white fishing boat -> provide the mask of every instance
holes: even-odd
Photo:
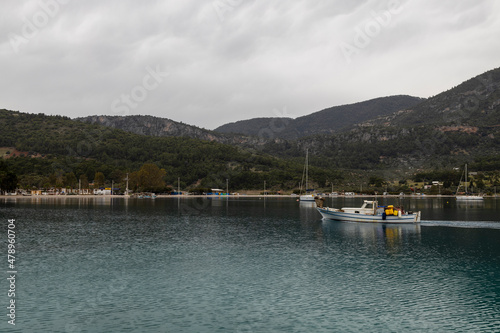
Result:
[[[305,190],[306,194],[300,195],[299,200],[302,202],[314,202],[315,200],[315,194],[307,194],[307,192],[312,192],[313,190],[308,189],[308,150],[306,150],[306,162],[305,160],[303,179],[301,180],[304,180],[304,174],[305,176]],[[301,190],[302,188],[302,181],[301,183]]]
[[[358,222],[379,223],[420,223],[421,212],[404,211],[403,208],[395,207],[393,205],[385,206],[378,206],[378,201],[367,201],[366,199],[361,207],[345,207],[340,209],[323,207],[323,198],[316,198],[317,209],[324,219],[340,221]]]
[[[467,164],[465,164],[465,171],[464,169],[465,176],[465,180],[464,184],[465,190],[465,194],[463,195],[456,195],[456,200],[462,200],[477,201],[481,201],[485,199],[483,197],[479,195],[467,194],[468,192],[467,185],[468,187],[467,175],[468,177]],[[457,193],[460,186],[460,184],[457,189]]]

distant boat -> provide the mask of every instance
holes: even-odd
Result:
[[[467,164],[465,164],[465,171],[464,169],[465,176],[465,180],[464,184],[465,190],[465,195],[456,195],[456,200],[484,200],[484,198],[483,197],[479,195],[475,195],[471,194],[472,195],[466,194],[468,193],[467,186],[468,184],[467,179],[468,173],[467,168]],[[460,184],[457,189],[457,194],[460,187]]]
[[[314,202],[315,194],[307,194],[307,192],[312,192],[315,190],[309,189],[308,188],[308,148],[306,151],[306,158],[304,168],[303,180],[305,174],[305,190],[306,194],[300,195],[299,200],[302,202]]]
[[[477,195],[459,195],[461,196],[456,196],[456,200],[461,200],[482,201],[485,199],[481,196]]]
[[[346,207],[339,209],[325,207],[323,209],[323,198],[316,197],[317,209],[324,219],[340,221],[356,222],[379,223],[419,223],[421,218],[421,211],[417,212],[405,211],[401,208],[395,207],[391,205],[387,206],[378,206],[378,201],[367,201],[366,199],[361,207]]]

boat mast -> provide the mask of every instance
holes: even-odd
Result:
[[[127,173],[126,184],[126,193],[124,194],[129,195],[129,187],[128,189],[129,181],[129,173]]]
[[[308,183],[308,149],[306,149],[306,175],[305,188],[305,192],[307,195]]]
[[[467,179],[467,164],[465,164],[465,195],[467,195],[467,184],[468,186]]]

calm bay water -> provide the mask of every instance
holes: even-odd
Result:
[[[161,199],[152,200],[91,198],[42,198],[0,199],[0,217],[3,221],[2,252],[5,259],[1,265],[0,302],[3,309],[0,331],[25,332],[500,332],[500,199],[486,199],[484,203],[458,204],[453,198],[406,199],[401,202],[408,210],[421,210],[424,221],[419,225],[398,226],[379,224],[372,225],[323,221],[312,205],[300,204],[291,198]],[[16,218],[16,326],[8,325],[7,236],[6,220]],[[359,206],[363,200],[358,198],[326,199],[327,206]],[[380,203],[399,204],[398,199],[379,199]]]

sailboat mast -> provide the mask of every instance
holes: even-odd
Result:
[[[307,195],[308,183],[308,149],[306,149],[306,177],[305,188],[305,192]]]
[[[468,187],[467,178],[467,172],[468,174],[467,169],[467,164],[465,164],[465,195],[467,195],[467,185]]]
[[[129,175],[127,172],[126,185],[126,193],[124,194],[129,195],[129,191],[128,187],[129,183]]]

